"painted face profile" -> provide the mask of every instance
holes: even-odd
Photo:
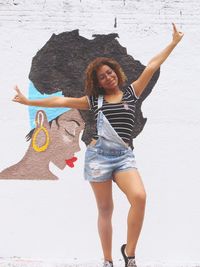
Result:
[[[69,167],[73,167],[75,159],[75,153],[80,151],[79,140],[80,134],[84,128],[84,122],[79,113],[76,109],[72,109],[59,116],[57,120],[54,119],[51,124],[50,129],[51,140],[50,149],[52,151],[51,160],[58,168],[63,169],[66,167],[66,163]]]
[[[75,153],[80,151],[79,143],[80,135],[84,127],[84,122],[78,110],[72,109],[65,112],[50,122],[48,122],[45,112],[41,110],[37,111],[35,118],[36,126],[34,130],[30,132],[28,136],[31,140],[29,147],[23,158],[17,163],[3,170],[0,174],[0,179],[31,179],[29,180],[35,179],[39,180],[44,179],[49,180],[58,179],[58,177],[50,171],[49,166],[50,162],[56,165],[59,169],[63,170],[66,166],[73,167],[76,160]]]

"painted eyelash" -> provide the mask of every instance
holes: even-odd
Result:
[[[73,137],[74,137],[76,136],[72,134],[65,129],[65,132],[69,135]]]

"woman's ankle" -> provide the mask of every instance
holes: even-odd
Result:
[[[124,250],[126,256],[130,258],[131,256],[131,258],[135,258],[135,250],[131,249],[131,250],[127,247],[127,243]]]

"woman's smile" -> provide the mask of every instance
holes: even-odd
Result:
[[[104,88],[105,89],[111,89],[113,87],[117,87],[118,85],[118,78],[114,70],[112,70],[109,66],[105,65],[102,65],[97,72],[98,79],[99,85],[99,86]]]
[[[115,83],[115,79],[114,79],[110,81],[109,80],[108,85],[113,85]]]

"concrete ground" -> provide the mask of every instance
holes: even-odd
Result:
[[[14,257],[12,258],[0,258],[0,267],[99,267],[103,266],[101,261],[86,262],[82,262],[82,263],[77,260],[61,260],[48,260],[50,261],[45,260],[21,259],[23,258]],[[200,263],[183,263],[164,263],[160,262],[156,263],[141,263],[141,262],[137,264],[137,267],[200,267]],[[115,267],[124,267],[124,264],[122,260],[116,260],[115,263]]]

